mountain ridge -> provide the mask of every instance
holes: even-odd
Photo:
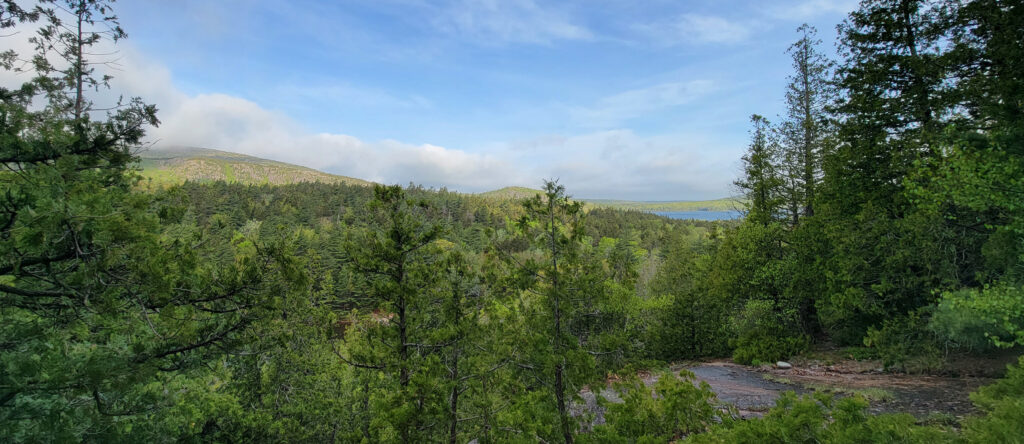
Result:
[[[173,185],[187,181],[210,182],[219,180],[253,185],[268,184],[277,185],[304,182],[341,183],[370,186],[372,182],[356,178],[326,173],[312,168],[231,152],[206,148],[183,146],[169,146],[147,150],[140,153],[141,176],[157,186]]]
[[[339,183],[369,186],[372,182],[361,179],[327,173],[311,168],[234,152],[190,146],[167,146],[147,150],[139,153],[142,176],[156,186],[169,186],[187,181],[204,182],[222,181],[256,185],[267,184],[276,185],[306,182]],[[742,201],[736,198],[724,198],[715,200],[693,201],[635,201],[611,199],[578,199],[590,208],[609,208],[644,211],[728,211],[737,209]],[[466,193],[487,198],[509,200],[529,198],[544,191],[520,186],[509,186],[498,189],[479,193]]]
[[[727,197],[718,199],[695,201],[636,201],[612,199],[592,199],[582,198],[576,199],[591,207],[606,208],[652,212],[722,211],[733,211],[742,208],[742,199],[734,197]],[[479,196],[497,199],[521,199],[544,193],[542,190],[519,186],[509,186],[476,194]]]

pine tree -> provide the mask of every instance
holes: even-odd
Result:
[[[837,146],[823,158],[824,179],[816,191],[815,214],[823,217],[819,227],[829,245],[829,261],[822,264],[833,277],[816,305],[823,324],[838,342],[858,343],[868,327],[888,317],[901,316],[933,301],[932,289],[950,285],[956,278],[958,256],[944,253],[957,238],[942,220],[915,207],[906,192],[918,165],[939,158],[938,139],[954,111],[955,97],[949,75],[949,54],[945,47],[949,38],[950,14],[947,2],[916,0],[865,0],[840,27],[842,63],[837,67]]]
[[[816,29],[805,23],[796,30],[802,36],[787,51],[792,57],[794,73],[790,75],[786,93],[787,113],[780,127],[782,136],[783,160],[782,167],[786,183],[786,203],[792,225],[796,227],[801,216],[808,217],[814,215],[813,204],[817,183],[820,179],[821,169],[820,161],[828,130],[828,117],[825,109],[832,96],[829,82],[832,64],[817,48],[822,42],[816,38]]]
[[[370,227],[351,231],[345,245],[351,268],[359,281],[358,291],[374,310],[369,316],[363,316],[356,326],[361,330],[346,333],[346,347],[336,353],[346,363],[354,367],[384,373],[384,386],[369,385],[375,392],[369,396],[377,401],[374,408],[376,439],[412,442],[428,439],[432,432],[431,427],[443,413],[442,393],[437,388],[440,369],[436,354],[445,344],[430,342],[435,337],[431,332],[442,318],[438,312],[438,302],[444,299],[440,277],[434,270],[441,258],[435,244],[444,230],[441,225],[426,221],[427,202],[408,198],[400,186],[378,186],[374,186],[374,198],[369,205],[371,212]],[[389,437],[389,427],[397,436]]]
[[[771,222],[777,219],[784,203],[782,192],[785,183],[779,172],[778,163],[779,148],[770,122],[762,116],[756,114],[751,116],[753,127],[751,131],[751,142],[746,153],[743,157],[743,176],[734,183],[741,191],[746,199],[747,211],[746,220],[755,223],[767,226]]]
[[[585,237],[583,205],[566,195],[564,187],[552,181],[546,181],[543,193],[524,201],[524,213],[516,223],[517,234],[534,249],[520,256],[505,251],[505,258],[512,266],[511,278],[521,290],[520,313],[524,330],[520,332],[527,349],[519,366],[527,371],[528,381],[537,381],[549,393],[554,409],[548,409],[546,404],[535,405],[529,416],[536,417],[548,412],[559,427],[543,439],[560,439],[567,443],[573,443],[578,424],[570,414],[570,405],[584,384],[595,378],[598,361],[623,355],[622,331],[615,328],[625,301],[616,299],[605,282],[612,278],[606,273],[600,260],[593,255]]]
[[[31,79],[18,89],[0,91],[0,182],[0,306],[0,343],[4,351],[0,355],[0,435],[18,440],[65,441],[141,441],[156,437],[197,435],[208,419],[210,404],[220,396],[212,382],[224,371],[213,364],[240,344],[248,328],[268,314],[279,299],[267,297],[268,292],[282,294],[303,280],[283,245],[261,241],[257,228],[213,244],[219,250],[214,260],[206,234],[183,218],[176,206],[133,190],[137,178],[130,170],[146,128],[157,123],[155,107],[133,98],[104,112],[91,106],[89,93],[110,80],[93,69],[95,46],[124,37],[108,1],[48,1],[31,10],[12,8],[12,2],[4,2],[5,15],[43,20],[33,40],[37,51],[32,57],[6,52],[4,66]],[[190,427],[179,427],[187,417]]]

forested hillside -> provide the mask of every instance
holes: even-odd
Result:
[[[187,181],[200,182],[221,181],[255,185],[268,184],[277,185],[304,182],[339,183],[370,185],[368,181],[325,173],[308,168],[246,155],[196,147],[160,147],[145,150],[140,153],[140,163],[143,178],[147,179],[145,184],[149,186],[169,186],[183,183]]]
[[[727,211],[744,209],[742,199],[730,198],[724,198],[707,201],[667,201],[663,202],[633,201],[605,199],[578,199],[591,208],[604,208],[653,212],[692,211]],[[537,194],[543,194],[542,190],[519,187],[506,187],[501,189],[480,193],[479,196],[497,199],[523,199],[531,197]]]
[[[981,357],[1020,351],[1024,345],[1024,8],[1020,1],[864,0],[839,28],[840,59],[826,58],[812,26],[800,27],[787,54],[793,64],[782,117],[751,116],[750,144],[737,183],[746,218],[722,223],[673,220],[639,211],[586,207],[559,183],[546,180],[540,190],[512,190],[499,198],[407,186],[384,186],[244,159],[267,169],[241,172],[228,153],[201,151],[196,164],[134,156],[158,120],[157,106],[135,97],[101,110],[89,98],[109,82],[93,59],[127,35],[107,1],[68,0],[38,3],[4,1],[0,10],[4,39],[33,39],[0,59],[24,84],[0,90],[0,440],[6,442],[592,442],[597,443],[760,442],[1024,442],[1024,358],[970,397],[975,409],[963,416],[876,413],[863,393],[786,393],[768,410],[751,416],[719,398],[709,385],[671,363],[717,357],[755,366],[840,347],[848,355],[881,361],[881,373],[937,374],[953,356]],[[176,184],[150,188],[142,168],[160,164]],[[224,180],[188,180],[206,169],[219,171]],[[29,37],[13,30],[38,27]]]

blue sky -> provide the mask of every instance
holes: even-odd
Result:
[[[307,165],[330,172],[392,183],[414,182],[472,192],[509,185],[538,186],[543,178],[559,178],[576,196],[655,200],[690,200],[730,196],[746,141],[750,113],[773,116],[782,112],[782,93],[791,64],[785,52],[803,21],[817,26],[825,51],[832,52],[836,25],[856,4],[848,0],[722,1],[602,0],[555,2],[521,0],[187,1],[118,3],[118,13],[130,37],[124,44],[126,89],[160,106],[163,125],[151,132],[158,145],[187,144],[235,151]]]

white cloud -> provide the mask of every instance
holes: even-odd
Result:
[[[741,147],[717,146],[713,137],[696,134],[680,134],[652,137],[621,129],[571,135],[556,134],[511,142],[495,142],[476,152],[428,144],[411,144],[393,140],[367,141],[345,134],[312,132],[285,114],[239,97],[216,93],[189,95],[175,88],[172,77],[166,68],[125,46],[120,69],[114,83],[120,89],[98,97],[96,102],[112,100],[119,94],[142,96],[159,107],[162,125],[149,131],[149,138],[159,146],[182,145],[219,149],[292,163],[334,173],[385,183],[417,183],[429,186],[444,186],[464,192],[475,192],[515,185],[538,187],[544,178],[559,178],[572,194],[582,197],[624,198],[654,200],[715,198],[726,194]],[[667,83],[616,94],[601,100],[592,108],[579,110],[613,121],[688,102],[712,86],[698,81],[681,83]]]
[[[208,94],[188,98],[161,114],[163,124],[150,133],[162,145],[181,145],[213,148],[253,155],[306,166],[330,172],[386,183],[407,183],[411,181],[425,185],[477,190],[498,187],[516,179],[511,173],[517,170],[496,157],[450,149],[429,144],[415,145],[388,140],[370,143],[345,134],[311,133],[285,115],[265,109],[250,101],[221,94]]]
[[[559,40],[585,40],[593,37],[592,33],[584,26],[571,21],[567,14],[539,4],[533,0],[460,0],[449,5],[433,22],[437,27],[444,31],[456,34],[462,34],[475,39],[481,44],[521,43],[544,44]]]
[[[855,9],[860,1],[857,0],[800,0],[800,1],[789,3],[771,3],[765,9],[765,13],[771,17],[777,19],[796,21],[800,21],[807,20],[824,15],[833,14],[846,14]]]
[[[556,134],[514,141],[499,141],[470,150],[389,140],[369,141],[339,132],[317,134],[283,113],[239,97],[218,93],[188,94],[175,87],[173,75],[165,66],[135,51],[130,45],[120,45],[120,69],[113,73],[116,90],[96,95],[96,107],[108,107],[119,95],[140,96],[159,107],[160,126],[150,130],[149,138],[161,145],[188,145],[243,153],[384,183],[417,183],[473,192],[513,185],[538,186],[543,178],[560,178],[572,194],[580,196],[653,200],[714,198],[727,194],[742,144],[733,146],[714,141],[721,138],[697,133],[645,136],[621,127],[631,119],[691,103],[716,89],[715,82],[701,80],[663,83],[609,95],[586,107],[572,107],[564,110],[584,127],[616,128],[580,134]],[[507,42],[544,43],[556,40],[592,38],[589,30],[530,0],[470,2],[447,23],[454,31]],[[432,106],[428,100],[415,96],[404,97],[351,85],[329,85],[321,88],[281,87],[310,96],[419,111]],[[699,39],[723,41],[706,30],[696,30]]]
[[[630,90],[605,97],[590,107],[582,108],[574,108],[571,112],[574,119],[578,124],[588,127],[600,127],[617,126],[625,121],[659,111],[690,103],[714,91],[716,87],[713,81],[705,80],[695,80],[686,82],[667,82],[648,87]]]
[[[531,178],[558,178],[572,194],[585,198],[610,198],[648,200],[698,199],[722,197],[727,194],[742,146],[736,148],[719,146],[710,136],[699,134],[676,134],[653,137],[638,135],[629,130],[619,129],[572,136],[548,136],[509,144],[509,150],[517,153],[517,164],[533,163]],[[536,186],[539,180],[518,185]]]
[[[125,46],[122,50],[121,69],[114,73],[117,91],[105,91],[95,97],[98,105],[115,101],[120,94],[143,97],[148,103],[155,103],[159,109],[160,126],[149,130],[147,138],[157,147],[178,145],[210,148],[242,153],[296,164],[344,175],[385,183],[407,183],[411,181],[430,186],[446,186],[475,191],[499,187],[522,179],[516,175],[519,170],[498,157],[462,151],[428,144],[416,145],[390,140],[370,142],[345,134],[314,133],[283,113],[267,109],[252,101],[220,93],[188,95],[174,87],[172,76],[166,68]],[[371,91],[361,93],[357,88],[346,86],[325,91],[337,97],[347,96],[364,104],[383,102],[387,106],[427,107],[430,102],[415,97],[405,101]]]
[[[734,44],[743,42],[749,39],[758,27],[757,23],[733,21],[719,16],[686,13],[671,19],[638,26],[639,31],[655,41],[668,46],[692,44]]]

